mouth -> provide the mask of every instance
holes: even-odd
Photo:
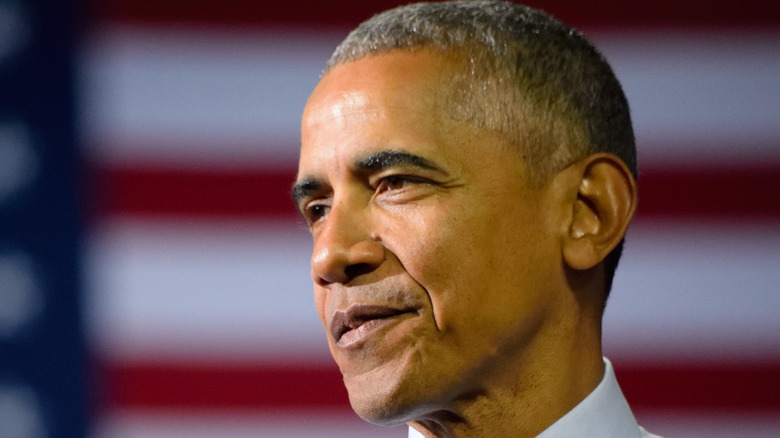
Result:
[[[367,336],[369,332],[392,319],[401,315],[414,312],[414,309],[400,309],[384,306],[353,304],[345,310],[341,310],[334,312],[330,326],[330,332],[333,339],[338,345],[347,344],[352,344]]]

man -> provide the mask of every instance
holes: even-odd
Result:
[[[312,273],[316,306],[327,334],[330,350],[342,373],[353,408],[362,418],[380,425],[410,424],[410,436],[441,437],[650,437],[636,422],[601,351],[601,318],[622,243],[637,204],[635,148],[627,102],[609,66],[584,37],[546,15],[523,6],[491,1],[418,4],[391,10],[360,25],[337,48],[304,111],[299,174],[292,194],[313,235]]]

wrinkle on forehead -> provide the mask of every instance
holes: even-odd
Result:
[[[347,127],[352,123],[377,119],[382,115],[378,105],[372,104],[372,100],[369,94],[364,91],[353,90],[334,94],[327,97],[308,109],[305,119],[305,122],[308,128],[326,126],[330,129],[343,129]]]
[[[317,102],[316,106],[325,105],[334,105],[336,101],[341,101],[341,115],[351,110],[360,111],[371,103],[371,99],[381,95],[385,98],[382,104],[408,104],[410,99],[417,101],[425,101],[429,105],[433,104],[440,93],[450,85],[453,75],[457,70],[452,68],[455,62],[450,55],[430,49],[423,49],[416,51],[406,51],[400,50],[364,58],[337,66],[324,75],[311,97],[309,103]]]

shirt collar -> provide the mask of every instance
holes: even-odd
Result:
[[[565,415],[540,434],[537,438],[563,438],[589,436],[608,438],[614,437],[625,438],[641,437],[641,431],[619,386],[611,363],[608,359],[604,358],[605,369],[603,378],[597,387],[581,402]]]

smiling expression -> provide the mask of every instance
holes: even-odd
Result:
[[[522,366],[542,350],[539,339],[554,311],[562,261],[556,241],[556,224],[549,191],[527,185],[525,165],[516,145],[509,144],[502,135],[449,119],[442,90],[453,63],[428,50],[410,52],[398,51],[372,56],[333,68],[323,78],[309,100],[303,116],[301,157],[294,198],[313,235],[312,274],[316,307],[326,331],[331,352],[343,375],[354,410],[365,419],[382,424],[396,424],[442,410],[457,411],[458,400],[483,393],[489,385],[517,376],[506,370],[507,364]]]

